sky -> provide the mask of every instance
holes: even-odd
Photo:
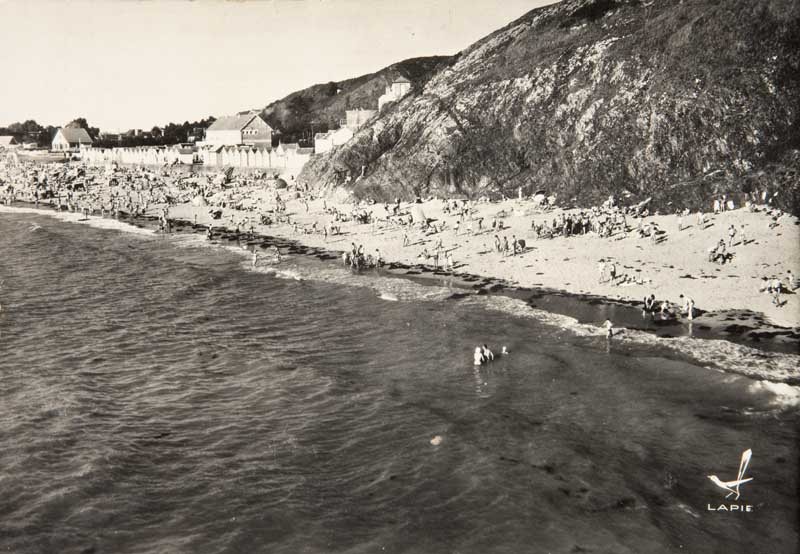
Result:
[[[153,0],[145,1],[33,0],[0,0],[0,33],[3,37],[0,66],[0,126],[33,118],[42,125],[60,125],[84,116],[91,126],[116,132],[233,113],[247,109],[261,108],[291,92],[319,83],[343,80],[372,72],[411,57],[453,54],[531,10],[554,0]]]

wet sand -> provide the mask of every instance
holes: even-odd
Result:
[[[768,293],[758,291],[763,285],[762,277],[777,276],[784,279],[789,269],[797,276],[800,272],[800,223],[795,216],[783,215],[774,229],[769,227],[773,220],[763,212],[751,212],[740,209],[716,215],[706,214],[706,227],[699,230],[695,215],[684,219],[684,230],[678,231],[677,216],[657,216],[650,218],[664,232],[658,245],[637,236],[634,230],[624,237],[619,234],[605,239],[593,234],[549,239],[534,239],[530,228],[532,219],[539,223],[552,220],[560,211],[534,212],[531,202],[478,203],[476,217],[484,217],[484,228],[497,213],[506,213],[504,230],[495,234],[526,240],[526,251],[516,256],[504,256],[493,250],[494,233],[485,230],[479,234],[455,233],[453,227],[457,216],[442,214],[442,201],[434,200],[422,204],[426,217],[448,223],[444,233],[427,235],[418,230],[379,223],[375,225],[350,222],[341,224],[342,233],[325,239],[322,234],[294,233],[292,225],[255,226],[256,232],[296,240],[306,245],[336,252],[349,250],[351,243],[362,244],[368,254],[379,248],[385,260],[410,266],[426,265],[418,257],[424,247],[431,252],[440,238],[445,250],[453,253],[457,272],[498,280],[506,286],[561,292],[641,305],[643,297],[654,294],[659,302],[665,299],[678,305],[680,293],[692,297],[701,312],[736,311],[739,323],[744,313],[755,328],[764,324],[792,328],[800,327],[800,297],[796,292],[782,295],[783,306],[776,307]],[[287,212],[301,228],[317,223],[319,230],[333,218],[323,211],[323,199],[310,201],[308,213],[300,200],[287,200]],[[211,220],[206,207],[182,205],[171,209],[170,216],[205,225],[225,225],[231,212],[237,220],[251,214],[224,209],[222,221]],[[746,245],[736,236],[729,251],[734,254],[733,261],[722,265],[707,261],[707,249],[723,238],[728,243],[727,229],[732,223],[738,231],[745,225]],[[618,275],[629,275],[645,284],[616,285],[599,282],[598,262],[602,258],[616,263]],[[408,231],[411,246],[403,247],[403,236]],[[380,217],[384,210],[382,206],[374,206],[375,213]]]

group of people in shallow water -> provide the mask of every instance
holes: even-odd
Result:
[[[691,297],[681,294],[679,296],[680,304],[674,305],[667,300],[662,300],[661,302],[657,302],[655,295],[644,296],[643,303],[642,316],[659,314],[662,319],[666,319],[682,315],[686,316],[688,320],[693,320],[697,312],[695,306],[695,302]]]
[[[351,243],[351,247],[350,251],[343,252],[342,257],[343,265],[351,267],[352,269],[377,268],[384,266],[384,261],[380,250],[376,248],[373,254],[366,254],[363,245],[356,246],[356,243]]]
[[[475,347],[474,358],[474,365],[481,365],[489,362],[495,360],[495,355],[489,348],[486,344]],[[500,355],[503,356],[510,354],[506,346],[503,346]]]

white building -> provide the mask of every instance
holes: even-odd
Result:
[[[329,151],[335,147],[344,144],[350,140],[354,134],[353,130],[347,127],[343,127],[337,130],[329,131],[326,133],[319,133],[315,135],[314,151],[318,154]]]
[[[19,144],[16,139],[13,135],[2,135],[0,138],[0,148],[10,149],[17,148]]]
[[[404,77],[400,76],[393,81],[392,84],[386,87],[384,95],[380,96],[378,102],[378,112],[382,109],[385,104],[399,100],[411,91],[411,82]]]
[[[358,109],[353,110],[346,110],[346,127],[356,130],[367,122],[372,117],[378,112],[376,110]]]
[[[54,151],[69,152],[78,152],[82,146],[91,146],[93,141],[86,130],[82,128],[63,127],[58,130],[52,141],[51,149]]]
[[[256,113],[251,112],[243,115],[227,116],[219,117],[206,131],[205,144],[213,146],[226,145],[260,145],[271,146],[273,129]]]

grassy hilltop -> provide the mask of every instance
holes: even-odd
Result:
[[[707,206],[711,194],[767,189],[780,192],[776,202],[797,214],[800,189],[800,5],[797,0],[568,0],[529,13],[464,50],[455,58],[438,61],[405,99],[390,106],[348,143],[327,154],[315,157],[305,168],[300,179],[319,185],[346,185],[359,197],[388,198],[430,194],[476,196],[515,195],[520,185],[527,194],[542,188],[557,195],[560,204],[599,202],[612,193],[636,200],[652,197],[661,209]],[[369,79],[355,90],[369,87]]]

